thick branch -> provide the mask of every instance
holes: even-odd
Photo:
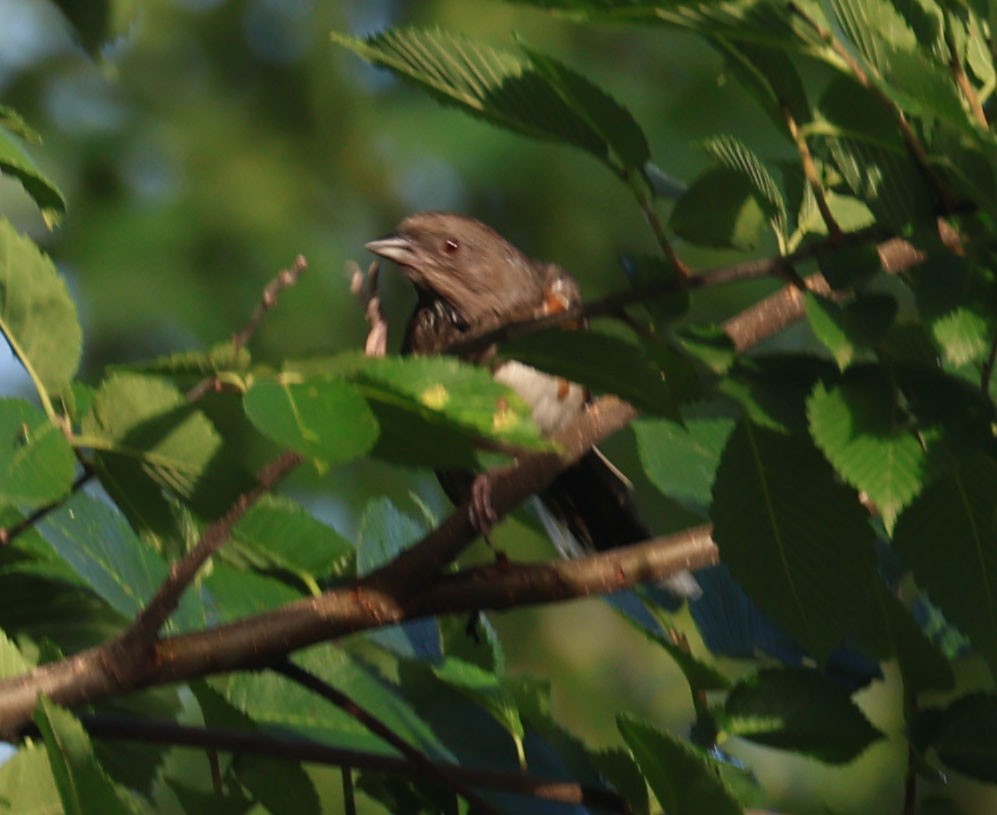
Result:
[[[114,657],[111,643],[41,667],[24,675],[0,682],[0,735],[13,737],[30,719],[40,693],[69,708],[143,687],[175,683],[215,673],[261,668],[295,650],[344,635],[423,617],[569,600],[625,589],[643,582],[660,581],[683,570],[699,568],[717,562],[718,554],[707,526],[577,560],[478,569],[430,581],[420,590],[397,599],[364,581],[217,628],[153,642],[151,657],[126,673],[110,671],[107,662]],[[505,497],[496,498],[496,508],[507,509]],[[465,506],[453,514],[467,517]]]

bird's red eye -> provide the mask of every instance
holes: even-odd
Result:
[[[454,254],[459,250],[460,246],[459,242],[455,239],[449,238],[445,240],[443,248],[446,254]]]

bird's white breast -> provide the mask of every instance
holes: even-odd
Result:
[[[533,419],[543,435],[550,436],[579,414],[586,402],[586,391],[582,386],[559,377],[550,375],[516,361],[508,361],[494,371],[495,380],[513,389],[531,408]]]

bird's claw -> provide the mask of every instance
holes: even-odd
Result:
[[[499,520],[491,501],[492,482],[488,473],[480,473],[474,479],[471,486],[471,493],[468,513],[470,522],[482,535],[487,542],[489,532]]]

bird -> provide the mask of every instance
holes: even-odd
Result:
[[[442,354],[461,341],[510,322],[552,315],[576,308],[583,303],[579,287],[573,276],[558,264],[532,259],[486,224],[468,216],[452,212],[426,211],[407,216],[390,235],[367,243],[367,250],[396,264],[414,286],[418,297],[404,334],[401,353],[412,355]],[[538,494],[542,526],[565,558],[625,546],[653,537],[639,513],[630,481],[595,447]],[[583,411],[591,398],[585,387],[513,360],[498,360],[493,346],[461,354],[465,361],[490,366],[494,379],[515,391],[530,408],[533,420],[543,435],[550,437]],[[442,487],[454,504],[472,497],[474,474],[448,470],[436,472]],[[700,588],[690,573],[683,572],[662,582],[669,591],[682,597],[696,598]],[[486,498],[483,508],[471,503],[477,526],[488,526],[491,510]]]

